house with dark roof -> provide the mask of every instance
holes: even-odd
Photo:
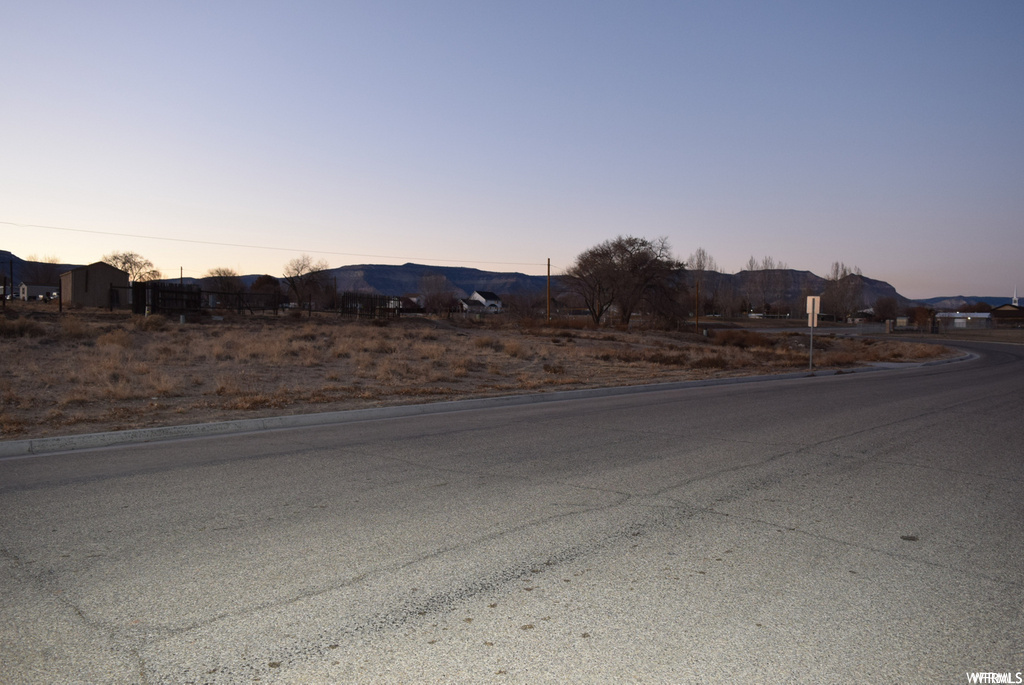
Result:
[[[60,287],[55,284],[41,284],[21,282],[18,287],[18,298],[24,301],[39,299],[49,300],[51,297],[55,297]]]
[[[989,312],[993,325],[999,327],[1012,327],[1017,328],[1024,327],[1024,308],[1012,303],[1008,303],[994,308]]]
[[[487,309],[481,301],[469,298],[464,298],[457,301],[457,305],[458,309],[467,314],[483,315],[487,313]]]
[[[495,313],[502,311],[502,302],[499,296],[492,292],[488,291],[474,291],[472,295],[467,299],[480,303],[487,312]]]

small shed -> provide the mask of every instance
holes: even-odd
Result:
[[[128,303],[129,274],[126,272],[104,262],[97,262],[60,274],[62,306],[113,307]]]

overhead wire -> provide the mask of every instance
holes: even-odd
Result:
[[[24,223],[0,220],[0,224],[24,228],[35,228],[80,233],[162,241],[247,249],[255,249],[275,251],[364,258],[396,260],[411,262],[423,261],[430,262],[443,262],[459,264],[486,264],[512,266],[545,266],[545,263],[519,262],[511,262],[484,260],[441,259],[420,257],[411,257],[343,252],[338,251],[318,250],[234,243],[162,236],[156,236],[55,226]]]

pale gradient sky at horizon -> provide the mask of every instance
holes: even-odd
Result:
[[[793,268],[824,275],[834,260],[857,266],[911,298],[962,295],[1008,296],[1024,277],[1024,1],[688,2],[54,2],[0,3],[0,249],[86,264],[113,250],[139,251],[169,275],[199,276],[214,266],[279,275],[287,261],[304,251],[332,265],[417,262],[542,274],[549,257],[557,274],[582,250],[617,235],[666,236],[680,259],[703,246],[727,272],[740,271],[750,256],[772,256]],[[257,247],[162,241],[127,234]]]

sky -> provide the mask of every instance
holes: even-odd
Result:
[[[837,260],[894,285],[903,296],[1009,296],[1016,285],[1024,294],[1024,2],[1013,0],[648,1],[470,0],[78,2],[0,0],[0,247],[17,255],[88,264],[113,251],[136,251],[169,275],[201,276],[212,268],[280,275],[288,261],[305,253],[332,266],[414,262],[536,274],[564,272],[581,251],[617,236],[666,237],[680,260],[703,247],[727,273],[765,256],[823,276]]]

